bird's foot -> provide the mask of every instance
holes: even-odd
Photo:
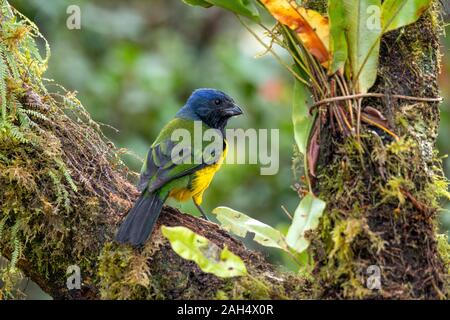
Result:
[[[205,212],[200,205],[196,204],[195,204],[201,214],[202,218],[207,221],[211,221],[210,220],[207,216]]]

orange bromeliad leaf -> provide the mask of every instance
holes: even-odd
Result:
[[[272,15],[280,22],[296,32],[305,47],[324,66],[328,66],[331,57],[329,51],[329,23],[328,18],[324,17],[318,12],[301,7],[293,0],[260,0]]]

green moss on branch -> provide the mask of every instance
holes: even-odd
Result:
[[[325,123],[322,128],[321,149],[315,190],[320,197],[328,200],[327,211],[322,218],[319,230],[312,235],[313,244],[311,250],[316,259],[317,289],[319,296],[327,298],[417,298],[440,299],[448,297],[449,274],[448,269],[449,258],[437,232],[436,217],[440,208],[440,198],[448,196],[448,182],[445,178],[435,144],[439,120],[439,107],[437,103],[414,103],[391,99],[365,99],[362,105],[378,109],[388,119],[389,125],[401,139],[396,141],[375,127],[363,126],[361,138],[362,152],[356,141],[333,136]],[[417,23],[403,29],[387,33],[382,40],[377,83],[371,90],[375,92],[423,97],[435,97],[439,95],[437,80],[439,72],[439,34],[441,30],[437,1]],[[372,290],[367,288],[370,266],[378,267],[381,272],[381,289]],[[311,1],[305,3],[320,10],[325,1]]]
[[[278,272],[258,254],[250,251],[214,224],[186,215],[168,207],[163,208],[160,224],[186,226],[203,235],[221,247],[226,246],[245,261],[250,277],[223,280],[199,270],[196,265],[177,256],[157,229],[152,240],[143,251],[137,252],[130,248],[112,243],[117,225],[137,197],[137,189],[128,181],[133,175],[121,162],[118,149],[104,137],[99,127],[91,118],[75,95],[52,82],[44,83],[42,77],[48,63],[49,49],[43,58],[36,45],[36,38],[41,36],[35,25],[10,7],[5,0],[0,1],[0,253],[11,261],[0,271],[0,278],[3,282],[0,292],[0,298],[18,297],[14,285],[21,270],[55,299],[94,299],[98,298],[121,299],[159,299],[182,298],[194,299],[235,298],[301,298],[307,291],[308,285],[301,277]],[[68,290],[66,270],[72,264],[80,267],[82,282],[81,290]],[[47,87],[56,91],[50,92]]]

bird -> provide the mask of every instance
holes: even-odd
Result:
[[[225,137],[225,128],[230,118],[243,114],[242,110],[230,96],[222,91],[210,88],[202,88],[193,91],[184,106],[180,108],[172,120],[165,125],[151,146],[143,165],[140,174],[138,189],[141,193],[121,224],[115,237],[116,241],[123,244],[128,243],[135,247],[141,247],[146,243],[160,214],[163,205],[169,197],[181,202],[191,199],[200,212],[204,219],[209,220],[201,206],[204,192],[209,186],[215,174],[220,168],[227,153],[227,143]],[[195,122],[201,125],[203,130],[212,129],[218,132],[221,138],[220,145],[221,152],[216,155],[213,151],[208,158],[204,153],[191,145],[177,141],[172,137],[175,130],[181,129],[193,134]],[[196,157],[200,161],[181,161],[174,159],[173,154],[176,148],[183,151],[185,155]]]

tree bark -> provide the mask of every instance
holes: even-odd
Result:
[[[436,218],[439,208],[439,198],[445,193],[447,186],[435,145],[439,120],[439,103],[417,103],[389,98],[389,94],[406,95],[418,97],[439,97],[438,81],[440,55],[439,50],[439,34],[442,30],[437,0],[418,22],[399,30],[387,33],[382,39],[377,83],[370,91],[385,94],[385,99],[363,99],[363,108],[369,106],[378,110],[387,118],[389,125],[401,139],[397,142],[384,132],[373,127],[364,126],[361,137],[363,150],[359,150],[353,140],[334,136],[325,125],[322,129],[320,156],[315,189],[320,198],[327,200],[329,204],[317,232],[312,235],[313,241],[312,251],[316,259],[315,275],[320,285],[319,296],[326,298],[416,298],[439,299],[448,297],[448,257],[446,262],[438,250],[442,247],[449,248],[444,239],[437,237]],[[324,10],[327,1],[311,0],[306,3],[315,9]],[[381,277],[380,287],[375,284],[378,272]]]

